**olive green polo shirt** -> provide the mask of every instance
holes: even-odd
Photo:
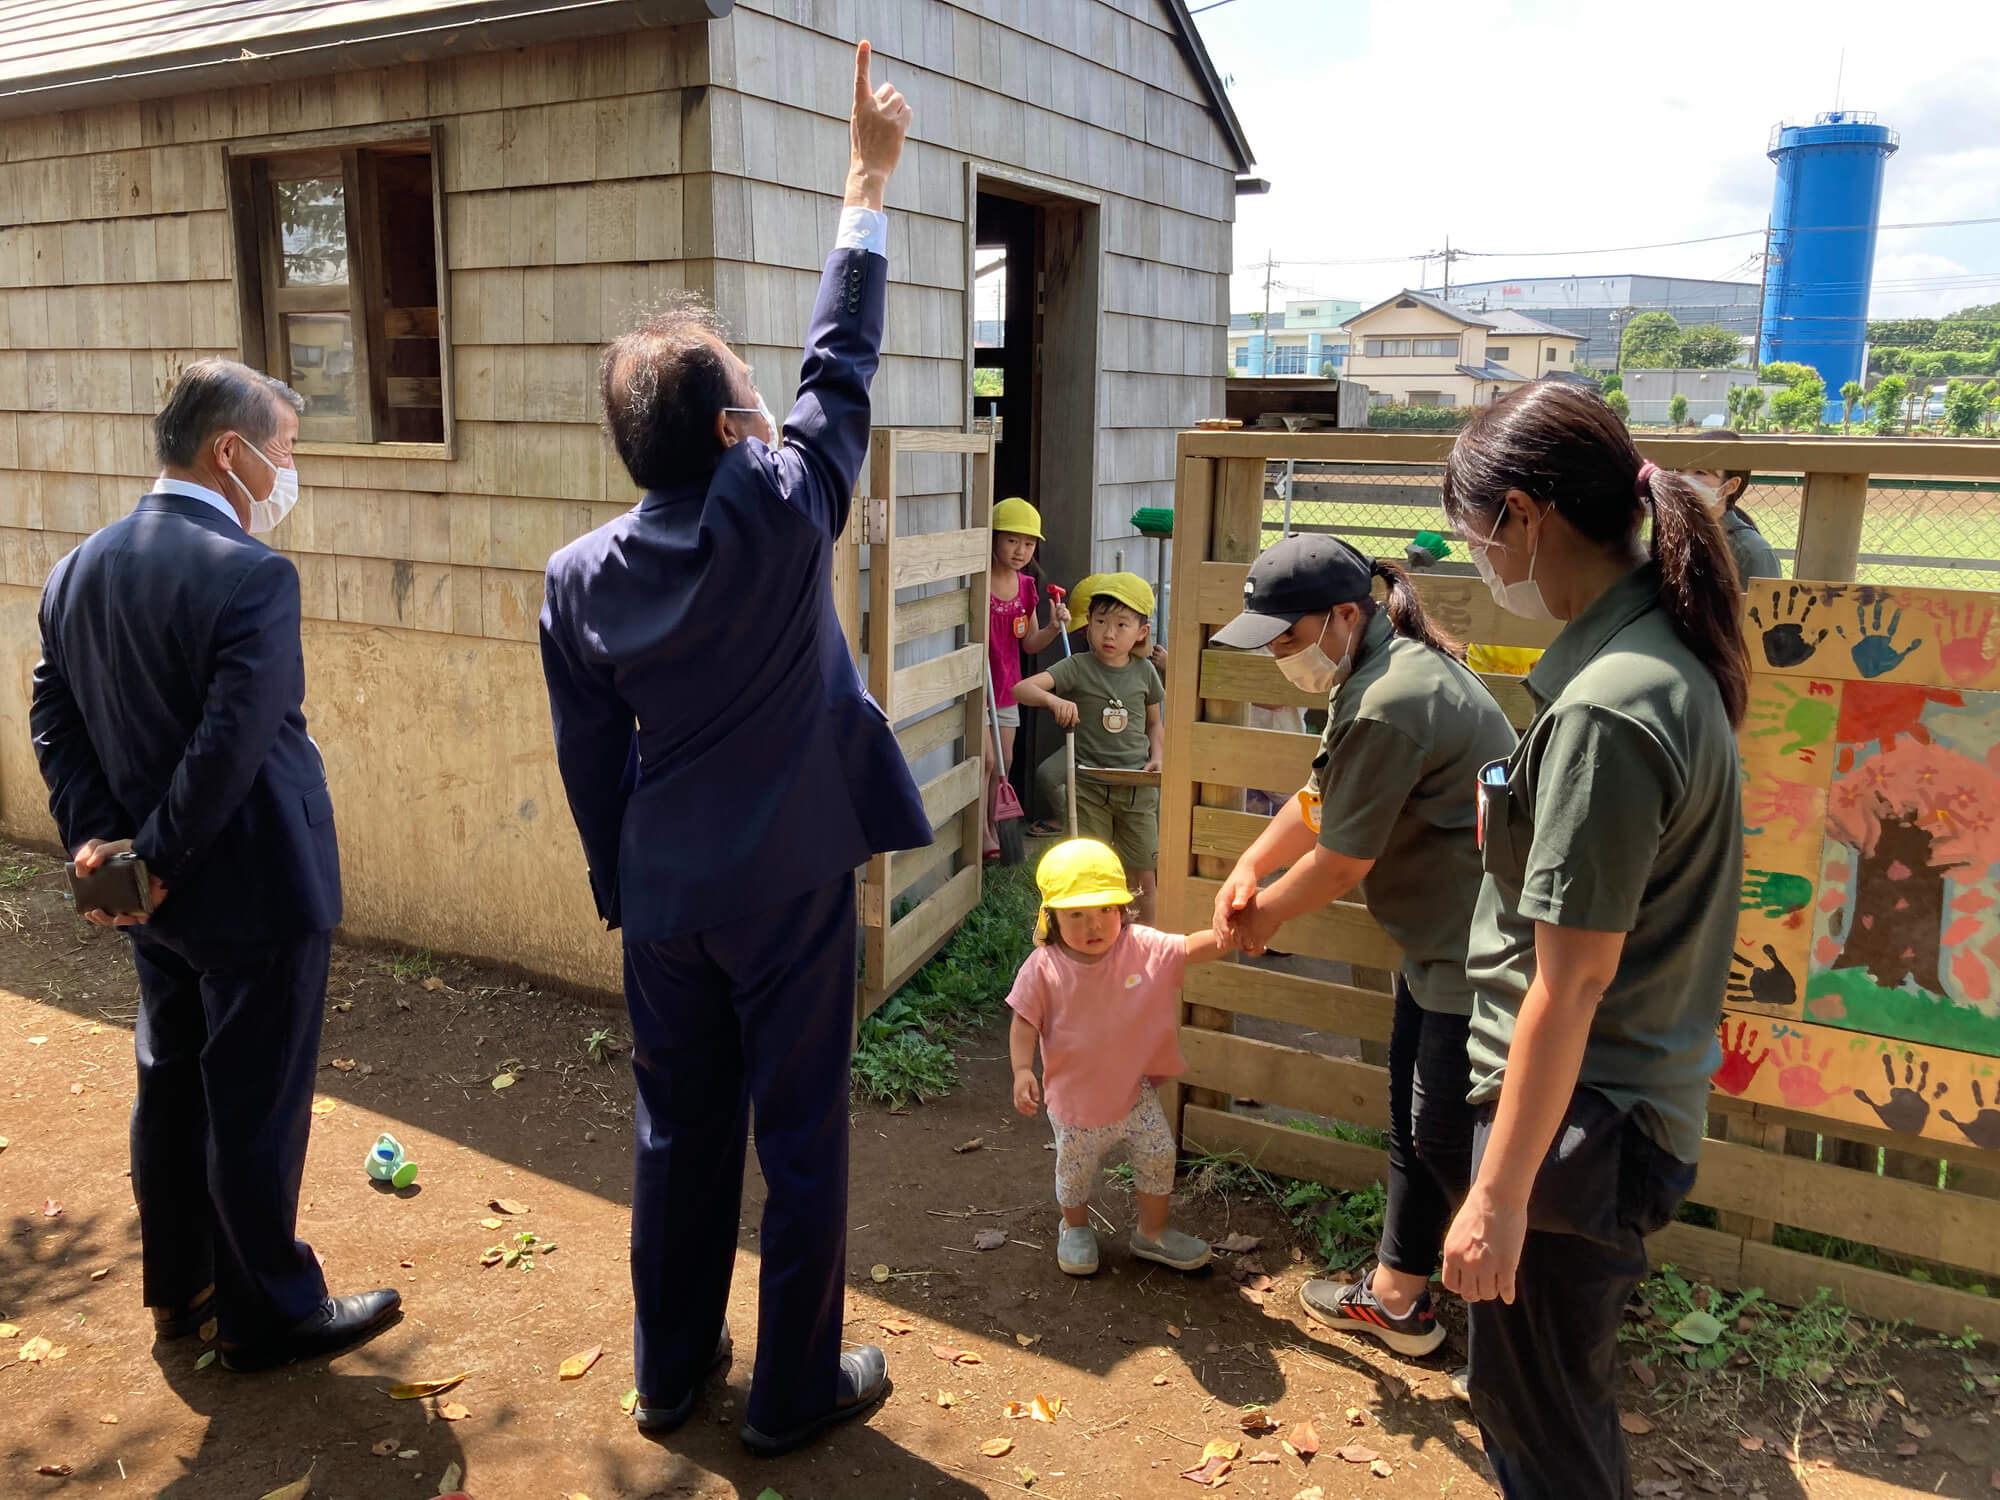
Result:
[[[1442,653],[1393,631],[1385,611],[1378,610],[1366,625],[1350,678],[1334,690],[1309,787],[1322,798],[1319,843],[1336,854],[1376,862],[1358,890],[1369,911],[1404,951],[1401,972],[1418,1004],[1428,1011],[1470,1015],[1474,997],[1465,973],[1467,937],[1482,877],[1475,835],[1477,774],[1481,766],[1510,753],[1517,739],[1509,721],[1474,673]]]
[[[1725,537],[1737,566],[1739,579],[1745,582],[1753,578],[1781,578],[1783,574],[1774,550],[1754,521],[1732,506],[1724,512],[1722,523]]]
[[[1134,656],[1122,667],[1108,666],[1087,650],[1058,662],[1049,670],[1054,694],[1074,702],[1080,712],[1074,741],[1078,765],[1095,769],[1143,769],[1151,757],[1151,744],[1146,723],[1147,709],[1163,701],[1163,686],[1149,656]]]
[[[1566,626],[1525,680],[1539,710],[1508,763],[1506,787],[1491,789],[1485,816],[1484,876],[1471,933],[1468,970],[1477,994],[1469,1040],[1474,1103],[1492,1101],[1500,1092],[1518,1012],[1535,974],[1535,923],[1626,935],[1619,967],[1593,1018],[1578,1081],[1635,1116],[1658,1143],[1686,1162],[1698,1159],[1711,1075],[1720,1061],[1715,1033],[1735,940],[1743,856],[1739,771],[1735,738],[1715,679],[1677,636],[1659,600],[1659,568],[1650,563],[1621,579]]]

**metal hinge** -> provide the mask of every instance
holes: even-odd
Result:
[[[864,545],[885,545],[891,540],[889,513],[889,503],[887,497],[869,497],[863,499],[862,531],[861,540]]]

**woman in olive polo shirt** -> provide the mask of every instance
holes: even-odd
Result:
[[[1376,1268],[1354,1284],[1312,1281],[1301,1292],[1310,1312],[1328,1324],[1368,1333],[1404,1355],[1428,1354],[1445,1338],[1429,1289],[1452,1210],[1467,1190],[1472,1140],[1466,1037],[1473,996],[1464,968],[1467,934],[1481,878],[1474,831],[1478,771],[1514,746],[1514,730],[1478,678],[1462,665],[1460,648],[1428,624],[1411,581],[1393,564],[1372,561],[1335,537],[1298,535],[1268,549],[1248,573],[1244,613],[1212,637],[1224,646],[1269,648],[1296,687],[1328,697],[1328,721],[1308,787],[1283,807],[1225,881],[1213,914],[1218,939],[1261,953],[1280,924],[1359,890],[1370,912],[1403,950],[1389,1051],[1390,1133],[1387,1206]],[[1372,598],[1376,579],[1385,583],[1385,605]],[[1260,890],[1261,880],[1288,866],[1282,878]]]
[[[1474,1104],[1480,1107],[1473,1185],[1445,1240],[1445,1284],[1472,1303],[1470,1395],[1489,1456],[1508,1500],[1594,1500],[1632,1493],[1614,1393],[1617,1323],[1646,1265],[1643,1237],[1667,1223],[1692,1184],[1717,1049],[1715,1031],[1735,936],[1742,855],[1736,727],[1744,711],[1749,672],[1738,625],[1741,603],[1721,526],[1685,481],[1642,461],[1626,428],[1595,393],[1542,380],[1478,412],[1457,440],[1445,472],[1444,505],[1501,605],[1520,616],[1565,622],[1525,681],[1539,711],[1512,756],[1480,777],[1484,873],[1466,963],[1477,996],[1469,1035]]]

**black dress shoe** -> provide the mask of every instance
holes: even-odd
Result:
[[[151,1309],[155,1324],[157,1341],[171,1341],[196,1333],[214,1314],[214,1288],[211,1284],[187,1303],[177,1307],[155,1307]]]
[[[662,1405],[641,1395],[633,1411],[635,1422],[642,1433],[653,1436],[664,1436],[683,1426],[691,1414],[702,1385],[698,1383],[673,1405]],[[708,1372],[710,1377],[729,1365],[733,1353],[733,1343],[729,1327],[725,1320]]]
[[[270,1340],[221,1348],[221,1363],[234,1372],[256,1372],[299,1360],[332,1355],[356,1344],[391,1321],[400,1309],[400,1292],[387,1288],[341,1297],[328,1297],[317,1312]]]
[[[883,1350],[875,1345],[864,1345],[841,1354],[836,1405],[831,1410],[816,1419],[782,1434],[766,1434],[746,1422],[739,1433],[745,1446],[756,1456],[778,1456],[802,1446],[833,1426],[866,1413],[889,1394],[890,1387]]]

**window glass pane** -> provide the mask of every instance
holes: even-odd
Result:
[[[1489,344],[1487,348],[1487,357],[1490,361],[1503,362],[1509,358],[1511,351],[1509,346],[1497,346]]]
[[[286,286],[339,285],[348,281],[348,252],[344,183],[338,176],[274,182],[275,209],[280,241],[280,282]]]
[[[285,381],[309,401],[302,426],[350,425],[353,412],[356,391],[353,331],[348,314],[291,314],[283,318],[287,352]],[[331,424],[315,421],[321,417],[337,419]]]
[[[1005,345],[1007,262],[1004,248],[982,246],[977,249],[974,288],[974,348],[999,348]]]

